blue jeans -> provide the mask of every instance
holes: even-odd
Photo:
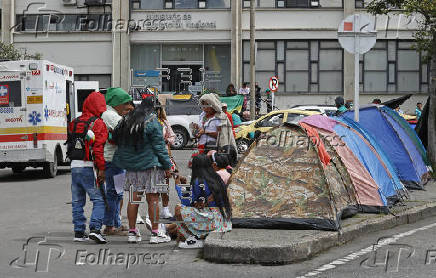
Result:
[[[86,228],[86,219],[83,208],[85,206],[86,198],[86,194],[88,194],[93,206],[89,227],[90,230],[101,230],[105,209],[105,205],[100,190],[95,185],[95,179],[94,172],[92,167],[71,168],[72,178],[71,190],[72,194],[72,214],[74,227],[74,231],[84,232]]]
[[[103,223],[106,227],[107,226],[118,228],[121,226],[120,211],[120,202],[123,198],[123,193],[117,194],[115,187],[114,180],[114,176],[122,173],[124,171],[108,161],[105,166],[106,190],[106,197],[108,202],[109,208],[105,213]]]

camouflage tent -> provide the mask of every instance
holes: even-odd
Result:
[[[251,147],[248,153],[236,168],[230,182],[229,191],[232,200],[233,216],[233,227],[239,228],[307,229],[339,230],[341,218],[355,214],[357,210],[355,192],[349,175],[344,165],[332,147],[328,142],[324,142],[325,149],[330,156],[331,162],[326,165],[320,160],[318,144],[316,146],[302,128],[295,125],[285,124],[262,135]]]

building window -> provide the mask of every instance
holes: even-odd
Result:
[[[159,9],[202,9],[207,8],[211,9],[220,8],[230,8],[230,0],[132,0],[132,9],[154,10]]]
[[[279,8],[315,8],[320,7],[320,1],[318,0],[277,0],[276,2],[276,6]]]
[[[87,31],[111,31],[112,27],[112,23],[111,14],[49,14],[40,14],[36,15],[18,15],[17,20],[16,31],[25,32],[37,32],[60,31],[72,32]]]
[[[363,0],[356,0],[355,3],[355,8],[364,8],[365,1]]]
[[[131,67],[133,70],[133,80],[132,85],[137,86],[143,86],[146,84],[150,86],[158,86],[160,81],[159,77],[150,75],[150,76],[141,77],[142,73],[150,70],[154,70],[160,67],[160,63],[161,59],[160,55],[161,53],[161,48],[159,44],[131,44]]]
[[[203,88],[208,91],[221,94],[225,92],[225,89],[230,82],[231,49],[229,44],[214,44],[212,45],[204,44],[131,44],[131,67],[133,71],[133,86],[142,87],[146,85],[154,87],[162,86],[162,91],[167,92],[180,92],[190,88],[182,81],[188,81],[185,76],[182,79],[180,68],[188,68],[192,70],[190,80],[193,86],[190,89],[194,92],[200,92]],[[170,69],[169,79],[161,79],[155,70],[160,67]]]
[[[105,89],[111,87],[111,75],[109,74],[75,74],[74,77],[75,81],[98,81],[99,83],[99,88],[101,89]]]
[[[388,76],[387,71],[388,67],[387,46],[387,41],[378,41],[374,47],[367,53],[363,57],[363,67],[364,71],[363,80],[363,87],[365,92],[386,92],[388,84]]]
[[[204,79],[204,87],[207,91],[212,92],[221,93],[225,93],[226,87],[230,82],[231,68],[230,70],[231,58],[231,51],[229,45],[218,45],[204,45],[204,67],[205,71],[203,81]]]
[[[378,92],[389,92],[393,93],[402,92],[427,92],[430,72],[429,65],[423,61],[423,54],[413,49],[413,41],[379,40],[373,48],[361,58],[361,69],[362,73],[360,79],[362,90],[369,93]]]
[[[269,79],[273,76],[278,76],[280,83],[278,92],[303,93],[341,93],[343,90],[343,51],[337,41],[304,40],[304,41],[257,41],[256,68],[256,80],[262,88],[267,88]],[[243,82],[250,80],[249,71],[250,56],[249,53],[249,41],[244,41],[243,50],[244,67],[243,76]]]

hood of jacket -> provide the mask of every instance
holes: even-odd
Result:
[[[226,114],[222,112],[222,104],[219,98],[216,94],[211,93],[203,95],[200,99],[199,102],[200,103],[205,102],[213,108],[216,112],[215,116],[221,119],[225,119],[227,117]]]
[[[85,117],[89,117],[93,116],[100,117],[102,113],[106,111],[106,103],[104,95],[98,92],[92,92],[85,100],[83,106],[83,114]]]

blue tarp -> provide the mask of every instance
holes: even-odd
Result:
[[[385,161],[381,161],[381,156],[378,157],[375,149],[371,149],[370,143],[360,136],[359,137],[358,131],[343,126],[339,124],[334,127],[335,132],[339,135],[348,147],[365,167],[371,175],[379,187],[379,192],[382,200],[385,205],[387,204],[387,198],[395,200],[397,197],[397,193],[396,189],[402,189],[402,185],[395,182],[393,177],[390,173]],[[337,120],[347,125],[341,118],[334,118]]]
[[[390,160],[388,156],[377,142],[375,138],[359,124],[350,119],[346,117],[338,117],[335,119],[344,123],[359,132],[371,145],[374,149],[377,154],[381,159],[382,162],[386,167],[393,182],[395,190],[404,190],[405,188],[401,182],[399,177],[393,164]]]
[[[406,120],[395,111],[387,107],[380,107],[381,111],[382,111],[390,116],[400,124],[400,125],[405,131],[411,139],[416,148],[421,155],[423,160],[426,165],[429,165],[427,157],[427,153],[425,148],[421,140],[414,129],[416,125],[409,124]]]
[[[410,156],[415,169],[417,172],[419,178],[423,176],[427,172],[427,168],[423,160],[422,159],[421,155],[406,132],[400,125],[397,121],[388,115],[386,115],[385,119],[389,122],[396,132],[400,139],[403,143]]]
[[[401,181],[405,183],[415,182],[416,183],[420,183],[420,179],[414,166],[410,156],[406,148],[393,128],[375,105],[370,107],[364,108],[360,110],[360,118],[359,125],[369,132],[376,140],[377,143],[387,155],[390,161],[393,165]],[[354,111],[350,111],[343,114],[343,116],[351,120],[354,116]]]

